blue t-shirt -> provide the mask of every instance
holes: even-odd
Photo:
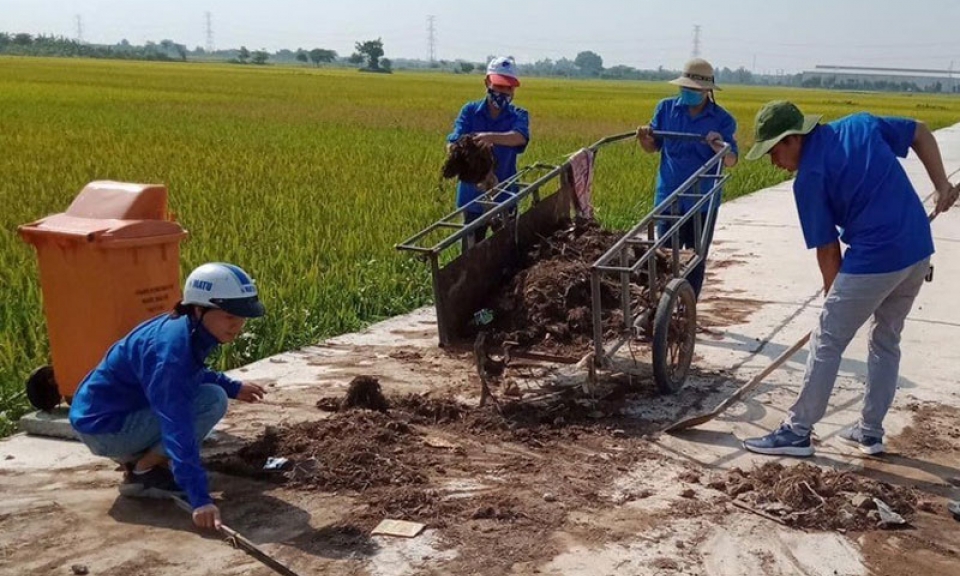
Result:
[[[689,112],[690,107],[680,103],[678,97],[661,100],[656,107],[650,126],[653,130],[692,133],[704,135],[710,132],[718,132],[726,143],[731,143],[732,153],[739,155],[738,147],[735,137],[737,126],[736,120],[725,109],[713,102],[709,102],[698,116],[692,117]],[[659,205],[695,172],[716,154],[709,145],[702,141],[655,137],[655,141],[660,151],[661,155],[656,187],[655,201]],[[711,179],[702,179],[700,193],[709,192],[715,181]],[[680,206],[684,213],[697,201],[696,199],[681,199]]]
[[[455,122],[453,131],[447,137],[448,142],[454,142],[464,135],[480,132],[506,132],[515,131],[523,135],[528,142],[521,146],[514,147],[494,145],[494,154],[496,161],[495,175],[500,182],[505,181],[517,174],[517,156],[525,151],[530,138],[528,112],[524,109],[511,104],[494,119],[489,114],[486,98],[478,101],[469,102],[463,106]],[[457,187],[457,207],[461,208],[471,202],[483,193],[475,185],[460,181]],[[476,214],[482,213],[486,210],[480,205],[475,204],[468,207],[468,212]],[[498,197],[498,202],[503,200]]]
[[[165,314],[142,323],[108,350],[103,360],[81,383],[71,404],[69,416],[73,428],[84,434],[106,434],[119,432],[128,414],[146,409],[153,410],[160,423],[162,445],[170,458],[175,479],[186,492],[191,505],[195,508],[212,502],[208,492],[206,473],[201,466],[199,448],[195,433],[193,402],[201,384],[215,384],[223,388],[229,397],[236,398],[241,386],[240,382],[205,367],[203,361],[218,345],[217,340],[202,326],[188,316],[175,317]]]
[[[805,137],[794,186],[794,196],[807,248],[826,246],[840,238],[847,246],[840,271],[849,274],[869,274],[893,272],[910,266],[930,256],[934,251],[931,228],[921,201],[897,157],[906,157],[914,140],[917,122],[907,118],[881,117],[860,113],[817,127]]]

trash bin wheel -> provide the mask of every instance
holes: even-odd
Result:
[[[26,384],[26,391],[27,397],[31,405],[36,408],[43,411],[49,411],[56,407],[61,401],[61,396],[54,378],[54,372],[52,366],[46,365],[35,369],[28,378]]]
[[[675,278],[668,283],[659,301],[654,319],[652,349],[652,358],[654,378],[660,392],[666,394],[674,393],[680,390],[685,382],[693,356],[696,337],[696,297],[692,286],[684,278]]]

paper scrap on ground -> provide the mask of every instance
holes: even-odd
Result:
[[[378,534],[411,538],[416,536],[425,528],[425,524],[398,520],[385,519],[378,524],[371,533],[374,535]]]

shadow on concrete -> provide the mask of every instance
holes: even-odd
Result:
[[[686,430],[676,431],[671,434],[684,442],[702,443],[728,449],[715,458],[709,459],[692,458],[676,450],[660,445],[677,456],[709,468],[721,468],[747,453],[742,444],[742,439],[730,432],[721,432],[692,428]],[[746,411],[738,414],[733,418],[718,416],[717,420],[745,424],[757,423],[763,421],[772,409],[781,413],[781,420],[786,417],[786,411],[767,406],[758,401],[748,398],[740,403],[746,407]],[[863,395],[857,395],[844,402],[829,406],[825,419],[850,409],[859,404]],[[814,436],[816,444],[823,445],[839,433],[838,429],[830,434]],[[756,424],[756,432],[750,435],[761,436],[771,431],[767,426]],[[819,456],[813,456],[812,461],[819,463]]]
[[[731,369],[736,370],[758,357],[762,357],[770,362],[794,344],[768,341],[751,353],[749,357]],[[753,342],[757,339],[744,335],[731,332],[724,332],[725,341],[706,341],[701,344],[709,347],[741,351],[745,349],[745,343]],[[841,362],[838,375],[848,377],[855,378],[865,383],[868,368],[867,363],[863,361],[844,356]],[[805,346],[791,357],[790,362],[806,365],[809,355],[809,349]],[[909,389],[916,388],[917,384],[901,375],[898,381],[898,389]],[[785,364],[777,370],[797,373],[804,371]]]
[[[792,313],[779,322],[766,336],[760,337],[750,336],[729,331],[724,331],[722,340],[704,340],[698,343],[707,347],[731,350],[741,352],[748,351],[747,357],[730,369],[734,372],[760,356],[771,361],[792,345],[792,343],[779,343],[773,341],[781,332],[809,308],[821,308],[815,304],[821,300],[821,293],[818,289],[812,294]],[[839,373],[865,380],[867,372],[866,362],[845,357],[841,362]],[[809,354],[809,347],[799,350],[791,359],[805,365]],[[899,388],[908,389],[915,388],[916,384],[901,376],[898,384]],[[811,330],[816,326],[810,325]]]
[[[313,556],[335,560],[355,558],[359,560],[374,554],[379,550],[378,544],[361,529],[351,525],[335,523],[315,529],[310,523],[311,517],[309,512],[282,499],[266,494],[265,490],[276,489],[275,484],[244,479],[211,473],[212,487],[223,489],[222,497],[217,500],[225,524],[255,544],[280,544],[292,547]],[[208,539],[222,539],[218,533],[196,529],[189,513],[181,509],[172,501],[139,499],[118,496],[107,513],[118,522],[195,533]]]

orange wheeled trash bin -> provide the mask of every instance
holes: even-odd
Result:
[[[180,297],[179,245],[187,233],[167,212],[167,190],[164,186],[96,180],[85,187],[66,211],[19,227],[19,236],[36,248],[40,275],[40,285],[53,365],[37,368],[27,381],[27,397],[37,409],[52,410],[64,396],[69,402],[83,378],[98,364],[110,346],[143,321],[172,309]]]

